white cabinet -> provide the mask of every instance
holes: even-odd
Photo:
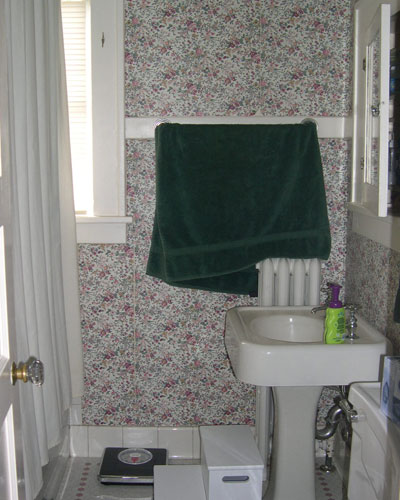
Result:
[[[400,107],[400,57],[397,65],[398,77],[393,70],[397,62],[393,56],[400,55],[400,36],[394,34],[396,22],[400,33],[400,0],[359,0],[355,3],[354,12],[353,126],[352,185],[351,203],[349,207],[353,214],[352,221],[352,230],[387,247],[400,252],[400,206],[393,210],[390,203],[395,200],[394,193],[398,193],[397,201],[400,205],[400,134]],[[396,45],[398,52],[394,50],[396,38],[398,38]]]
[[[354,102],[353,169],[353,182],[352,201],[364,206],[373,214],[386,217],[389,199],[388,194],[389,138],[389,120],[390,106],[389,91],[390,69],[390,45],[391,5],[377,2],[373,0],[361,0],[355,4],[355,42],[354,65]]]

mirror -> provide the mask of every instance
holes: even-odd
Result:
[[[390,203],[391,213],[394,215],[400,215],[400,10],[392,18],[392,31],[394,34],[394,43],[390,52],[390,100],[389,123],[389,177]]]
[[[366,62],[367,80],[366,118],[366,140],[365,163],[365,182],[374,186],[378,186],[379,176],[378,178],[379,168],[379,146],[380,124],[380,33],[378,30],[371,42],[367,47],[367,58]]]
[[[362,162],[363,174],[363,203],[378,216],[387,216],[388,206],[389,123],[389,78],[390,68],[389,64],[390,58],[390,5],[381,3],[367,31],[365,38],[365,46],[366,50],[364,63],[365,77],[365,134],[364,157]]]

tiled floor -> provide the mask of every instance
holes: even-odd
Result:
[[[145,486],[103,485],[96,479],[100,464],[100,459],[96,458],[72,458],[69,463],[69,467],[65,476],[63,482],[60,492],[55,500],[116,500],[129,499],[152,500],[153,490],[152,486]],[[346,500],[342,492],[342,481],[336,472],[331,474],[327,475],[319,470],[319,466],[323,461],[318,461],[316,469],[316,494],[317,500]]]

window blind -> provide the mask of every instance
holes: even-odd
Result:
[[[76,213],[85,214],[90,213],[91,197],[92,172],[91,149],[91,132],[88,108],[89,104],[88,65],[88,44],[86,0],[61,0],[64,43],[70,130],[72,164],[73,176],[75,208]]]

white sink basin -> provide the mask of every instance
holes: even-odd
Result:
[[[382,334],[358,316],[357,334],[360,338],[353,341],[347,340],[342,344],[326,345],[323,340],[325,310],[313,315],[310,307],[237,307],[227,311],[226,322],[225,343],[234,373],[239,380],[252,384],[271,387],[284,386],[308,386],[347,385],[356,381],[378,381],[381,357],[390,349],[390,344]]]

